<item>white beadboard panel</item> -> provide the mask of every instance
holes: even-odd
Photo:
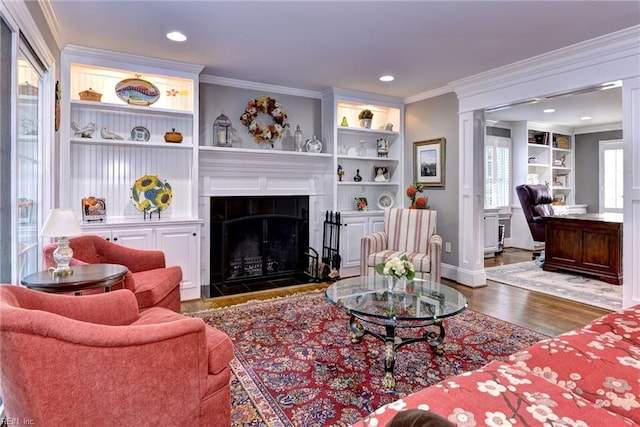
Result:
[[[192,161],[192,154],[190,150],[168,147],[161,150],[155,149],[151,150],[138,146],[115,145],[71,144],[71,200],[77,200],[77,206],[73,206],[81,216],[80,201],[84,196],[107,197],[107,215],[117,217],[131,217],[143,215],[133,205],[130,199],[130,191],[135,179],[147,174],[157,175],[172,185],[173,197],[171,205],[161,215],[165,217],[189,217],[192,193],[189,175],[184,172],[191,169]]]
[[[139,126],[145,127],[150,133],[150,142],[164,142],[164,134],[173,129],[183,135],[183,145],[193,145],[192,128],[192,116],[178,114],[174,115],[169,114],[165,115],[154,113],[146,113],[136,110],[136,115],[127,110],[116,110],[96,108],[87,108],[83,105],[77,104],[72,104],[71,113],[71,122],[75,122],[82,128],[93,122],[95,129],[91,139],[101,139],[101,129],[105,128],[109,131],[117,134],[125,140],[132,140],[132,130]],[[70,134],[74,137],[73,127]]]

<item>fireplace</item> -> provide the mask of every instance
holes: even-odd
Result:
[[[234,294],[309,282],[307,253],[309,246],[309,196],[260,196],[256,197],[230,196],[230,197],[210,197],[210,290],[210,297]]]

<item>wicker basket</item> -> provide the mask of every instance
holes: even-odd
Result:
[[[102,94],[95,91],[90,88],[86,90],[79,93],[80,99],[82,100],[89,101],[93,101],[100,102],[101,100]]]
[[[570,147],[570,140],[568,136],[562,135],[556,135],[556,148],[567,149],[571,148]]]

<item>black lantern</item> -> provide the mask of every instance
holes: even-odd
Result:
[[[213,125],[214,137],[214,143],[219,146],[231,146],[232,142],[231,137],[231,122],[229,118],[222,112],[215,120]]]

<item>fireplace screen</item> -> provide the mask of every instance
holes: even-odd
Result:
[[[304,275],[307,270],[308,230],[308,196],[279,196],[277,197],[232,197],[211,199],[211,257],[210,261],[211,277],[210,296],[225,295],[241,292],[292,285],[291,280],[305,282]]]

